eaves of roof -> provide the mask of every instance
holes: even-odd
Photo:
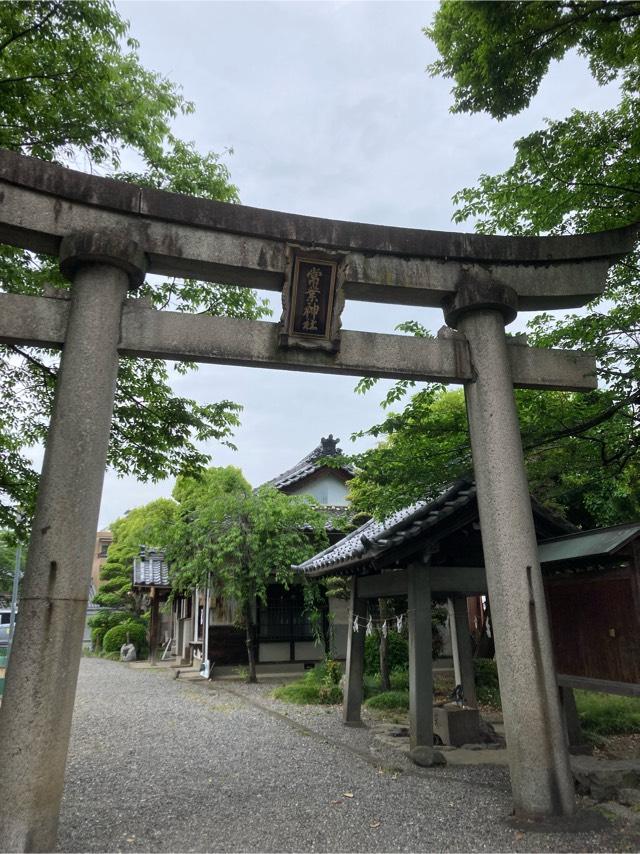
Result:
[[[333,574],[350,574],[359,566],[376,557],[385,550],[398,546],[433,527],[475,499],[476,493],[475,484],[468,479],[461,479],[443,490],[436,498],[430,501],[419,501],[398,511],[382,521],[371,520],[333,545],[301,564],[293,567],[297,571],[302,572],[313,578]]]
[[[560,537],[546,540],[539,545],[540,562],[547,565],[568,562],[595,560],[599,558],[607,558],[615,554],[634,539],[640,536],[640,522],[635,522],[599,529],[578,532]]]
[[[168,563],[165,560],[164,552],[160,550],[143,550],[139,557],[134,558],[133,567],[133,586],[144,587],[170,587]]]

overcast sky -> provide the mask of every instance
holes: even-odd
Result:
[[[450,82],[429,77],[424,68],[437,54],[421,29],[430,22],[437,4],[426,2],[182,2],[117,2],[117,8],[131,23],[131,33],[139,40],[142,63],[183,86],[185,96],[196,103],[196,114],[176,120],[175,133],[196,143],[200,150],[234,151],[225,158],[244,204],[323,217],[431,229],[455,230],[451,198],[456,189],[473,184],[481,173],[501,171],[512,163],[514,140],[540,126],[544,117],[561,118],[574,107],[599,109],[616,103],[614,87],[598,87],[577,55],[555,65],[529,111],[500,123],[486,116],[451,116]],[[237,453],[211,443],[212,465],[238,464],[254,486],[293,465],[329,433],[339,436],[346,451],[354,449],[349,435],[380,420],[379,402],[389,382],[363,397],[353,394],[353,378],[217,366],[201,366],[198,372],[173,378],[175,392],[205,402],[227,398],[243,404],[242,425],[235,437]],[[413,316],[436,331],[443,323],[440,311],[348,302],[342,319],[345,328],[392,332],[396,323]],[[172,492],[172,481],[145,485],[106,473],[100,522],[103,527],[128,509]],[[278,300],[272,296],[276,321],[279,317]]]

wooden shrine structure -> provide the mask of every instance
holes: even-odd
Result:
[[[433,690],[431,644],[431,608],[433,599],[448,599],[455,664],[467,704],[475,706],[475,685],[467,610],[467,596],[490,595],[489,574],[485,566],[477,491],[473,481],[462,478],[433,499],[416,502],[379,522],[372,520],[294,569],[312,578],[342,575],[352,578],[343,716],[346,726],[360,726],[363,694],[364,632],[355,628],[367,622],[369,600],[407,596],[407,619],[409,639],[410,737],[412,748],[433,745]],[[575,728],[573,698],[565,693],[576,687],[640,696],[640,522],[582,532],[531,498],[531,505],[546,598],[550,610],[553,655],[558,669],[558,684],[566,704],[568,732]]]

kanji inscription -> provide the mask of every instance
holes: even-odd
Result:
[[[295,262],[293,284],[293,311],[291,330],[292,334],[325,338],[329,335],[334,292],[336,264],[332,262],[310,259],[297,258]]]
[[[318,315],[320,311],[320,305],[319,301],[320,291],[320,283],[322,276],[322,271],[317,266],[313,266],[306,274],[306,287],[304,297],[304,301],[302,329],[305,332],[318,332]]]

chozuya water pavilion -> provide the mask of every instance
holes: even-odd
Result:
[[[583,354],[509,345],[504,330],[520,310],[578,307],[603,290],[608,267],[633,248],[637,227],[571,237],[499,237],[385,227],[305,217],[197,199],[118,183],[4,151],[0,152],[0,242],[56,257],[72,288],[54,296],[0,295],[0,342],[63,348],[62,358],[31,539],[19,621],[0,716],[4,760],[0,783],[0,822],[7,851],[54,850],[86,608],[87,593],[112,414],[118,357],[126,355],[335,373],[464,383],[509,750],[514,807],[519,814],[570,814],[574,809],[574,796],[558,702],[545,605],[513,392],[513,386],[584,390],[596,387],[594,360]],[[148,272],[283,291],[283,312],[280,324],[155,311],[135,300],[135,292]],[[444,308],[445,322],[457,333],[429,340],[340,329],[340,313],[346,299]],[[412,566],[408,582],[417,599],[423,601],[430,582],[419,566]]]

